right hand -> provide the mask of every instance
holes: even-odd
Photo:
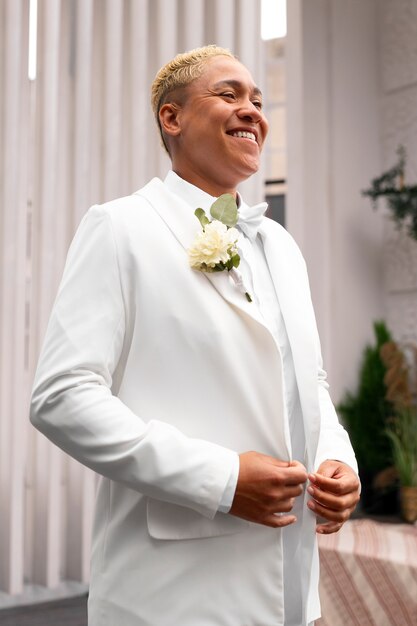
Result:
[[[255,452],[246,452],[239,455],[240,469],[234,499],[229,513],[236,516],[252,522],[275,528],[287,526],[295,522],[297,518],[293,515],[275,515],[275,513],[288,513],[293,509],[294,499],[303,493],[303,487],[308,475],[305,467],[299,461],[284,462],[270,456]]]

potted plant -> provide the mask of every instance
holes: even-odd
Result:
[[[386,397],[392,404],[394,408],[394,414],[388,422],[386,433],[392,444],[392,451],[394,463],[397,470],[400,483],[401,512],[406,522],[415,522],[417,518],[417,380],[416,376],[417,366],[417,350],[416,346],[406,345],[402,347],[391,341],[381,347],[381,357],[387,368],[385,379],[387,391]]]
[[[397,164],[380,176],[372,180],[370,188],[362,192],[363,195],[371,198],[374,208],[376,208],[378,198],[385,197],[393,220],[399,228],[403,225],[406,225],[408,233],[413,239],[417,240],[417,185],[405,185],[406,152],[404,147],[400,145],[397,150],[398,160]]]
[[[358,462],[362,486],[361,499],[361,509],[370,514],[396,513],[398,509],[398,489],[396,473],[393,467],[393,457],[390,442],[385,433],[389,419],[393,412],[393,405],[386,397],[387,390],[384,380],[386,369],[380,354],[381,346],[391,340],[391,334],[383,321],[376,321],[374,325],[375,343],[365,348],[359,374],[359,383],[356,393],[348,392],[337,408],[349,433]]]

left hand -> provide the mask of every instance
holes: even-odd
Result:
[[[308,507],[317,515],[329,521],[318,524],[315,531],[322,534],[330,534],[338,531],[348,519],[359,501],[360,489],[360,483],[356,474],[350,466],[335,460],[326,460],[321,464],[316,473],[308,476],[310,484],[307,490],[312,497],[308,502]]]

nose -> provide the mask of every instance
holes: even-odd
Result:
[[[242,101],[237,113],[241,120],[245,120],[254,124],[261,124],[266,127],[268,126],[268,123],[264,113],[257,105],[248,98]]]
[[[241,104],[241,105],[236,112],[238,117],[243,121],[249,123],[256,124],[258,129],[258,142],[260,146],[262,145],[264,140],[268,133],[269,125],[266,117],[262,110],[257,107],[254,103],[249,100],[246,102]]]
[[[252,122],[257,123],[265,119],[265,117],[261,109],[258,108],[253,102],[248,99],[243,103],[241,105],[237,112],[238,116],[242,119],[245,119]]]

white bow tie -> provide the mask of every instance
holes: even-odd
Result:
[[[241,230],[251,241],[255,240],[260,226],[268,206],[266,202],[261,203],[251,207],[243,203],[239,208],[239,216],[237,225]]]

